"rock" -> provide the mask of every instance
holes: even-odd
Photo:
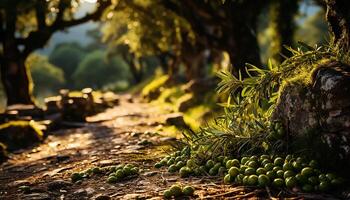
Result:
[[[146,199],[149,197],[144,194],[126,194],[128,195],[124,195],[121,199],[126,200],[133,200],[138,199],[136,200]]]
[[[143,175],[147,177],[149,177],[157,175],[159,173],[156,171],[153,171],[149,172],[145,172]]]
[[[17,111],[17,115],[21,118],[22,117],[29,116],[38,119],[38,118],[42,119],[44,115],[44,110],[34,105],[30,104],[29,105],[25,104],[16,104],[7,107],[5,112],[7,113],[11,113],[13,111]]]
[[[17,187],[26,185],[30,185],[31,183],[27,180],[18,180],[13,182],[12,181],[9,185],[8,183],[8,186],[13,187]]]
[[[27,200],[49,200],[51,199],[49,195],[46,193],[33,193],[25,195],[24,194],[23,198],[20,199]]]
[[[115,164],[115,161],[113,160],[103,160],[98,162],[98,166],[102,167],[109,166]]]
[[[184,112],[188,110],[190,108],[194,106],[198,103],[196,99],[192,93],[187,93],[189,94],[186,94],[180,97],[177,102],[177,106],[175,107],[177,107],[179,112]]]
[[[84,188],[80,188],[82,189],[79,189],[75,191],[74,191],[73,195],[75,196],[79,196],[83,197],[88,195],[86,190]]]
[[[147,146],[154,144],[150,141],[146,139],[143,139],[137,143],[138,145]]]
[[[89,102],[90,102],[86,94],[81,96],[70,96],[67,98],[63,98],[62,96],[62,100],[61,103],[63,108],[62,110],[63,118],[66,120],[70,121],[85,122],[88,113],[88,109],[90,108]]]
[[[165,121],[166,124],[169,125],[173,125],[178,127],[187,128],[188,126],[185,122],[183,118],[183,115],[179,113],[173,113],[168,115],[167,114]]]
[[[44,99],[46,107],[45,112],[47,114],[52,114],[60,112],[61,106],[60,102],[61,104],[62,97],[60,96],[55,96],[51,97],[48,97]]]
[[[288,132],[292,139],[297,140],[301,138],[299,142],[304,143],[304,145],[314,151],[318,156],[339,167],[350,166],[350,66],[345,65],[338,62],[329,62],[316,68],[311,79],[311,84],[302,84],[299,80],[292,81],[286,85],[281,92],[279,100],[275,110],[272,116],[272,120],[277,120],[281,121],[284,127]],[[309,137],[309,145],[305,142]]]
[[[95,194],[95,189],[94,189],[90,187],[86,188],[85,190],[88,196],[92,196],[93,194],[94,192]]]
[[[60,190],[60,189],[68,187],[72,185],[72,183],[67,181],[61,180],[55,180],[51,182],[49,182],[47,186],[49,191],[56,190]]]
[[[177,138],[175,137],[162,137],[158,140],[162,143],[171,143],[177,141]]]
[[[33,121],[11,121],[0,126],[0,142],[6,145],[7,149],[10,151],[19,149],[27,147],[39,142],[42,141],[44,135],[42,131],[40,130],[38,125]]]
[[[95,196],[91,199],[98,200],[109,200],[112,198],[110,196],[102,194],[99,194]]]

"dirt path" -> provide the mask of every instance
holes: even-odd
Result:
[[[122,99],[120,106],[110,109],[103,113],[89,118],[90,123],[86,123],[83,127],[59,130],[51,133],[44,143],[31,150],[25,150],[12,155],[11,159],[0,167],[0,199],[7,199],[11,200],[18,199],[162,199],[162,191],[169,187],[176,182],[192,184],[196,189],[196,198],[221,199],[226,195],[225,199],[242,199],[251,198],[261,191],[266,195],[266,191],[245,189],[238,187],[226,186],[222,184],[220,178],[192,178],[182,179],[175,175],[168,173],[164,168],[159,170],[153,167],[154,163],[162,157],[168,147],[166,143],[175,138],[163,137],[167,134],[157,131],[157,126],[163,121],[167,114],[161,112],[149,104],[139,103],[129,103],[126,99]],[[96,175],[79,183],[72,183],[69,176],[73,172],[82,171],[93,166],[104,166],[115,165],[121,163],[131,163],[137,165],[141,170],[140,175],[132,179],[113,184],[106,183],[106,176]],[[30,186],[31,190],[27,195],[17,189],[24,185]]]

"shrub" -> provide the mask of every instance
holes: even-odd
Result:
[[[82,61],[73,75],[74,80],[77,87],[86,87],[101,88],[106,85],[113,83],[117,81],[128,81],[130,78],[130,74],[128,66],[118,57],[113,58],[108,60],[105,53],[99,50],[93,52],[88,54]]]
[[[49,62],[58,67],[62,69],[64,73],[64,77],[68,80],[70,81],[72,77],[73,74],[77,68],[79,64],[83,58],[85,53],[84,52],[79,46],[73,43],[74,44],[62,44],[55,47],[55,48],[49,56]]]
[[[36,94],[41,93],[52,92],[59,89],[60,88],[64,85],[65,81],[63,71],[59,68],[49,63],[46,57],[36,54],[31,54],[26,61],[26,63],[29,68],[31,72],[34,84],[35,85],[34,90]]]

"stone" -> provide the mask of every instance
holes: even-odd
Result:
[[[91,199],[98,200],[109,200],[112,198],[110,196],[102,194],[99,194],[95,196]]]
[[[312,137],[310,141],[316,146],[312,147],[315,153],[318,153],[321,158],[329,158],[335,161],[332,164],[344,167],[350,165],[350,66],[337,62],[332,61],[319,66],[313,71],[310,84],[303,84],[297,81],[287,84],[280,93],[280,97],[276,107],[272,115],[272,120],[280,120],[292,140],[305,136]],[[321,143],[317,144],[318,140]]]
[[[7,150],[11,151],[16,150],[23,148],[28,147],[41,141],[42,141],[43,137],[43,132],[39,129],[37,124],[33,121],[27,122],[29,121],[11,121],[0,126],[0,142],[7,146]]]
[[[11,113],[13,111],[17,111],[17,115],[22,118],[23,117],[28,116],[32,117],[36,119],[41,119],[44,117],[44,113],[43,109],[40,108],[32,104],[15,104],[7,107],[5,112],[7,113]]]
[[[189,94],[186,94],[180,97],[177,102],[177,106],[175,107],[177,107],[179,112],[184,112],[188,110],[190,108],[196,105],[198,102],[197,100],[192,93],[187,93]]]
[[[23,198],[20,199],[27,200],[49,200],[51,199],[49,195],[46,193],[33,193],[25,195],[24,194]]]
[[[168,115],[167,114],[165,121],[166,124],[168,125],[172,125],[183,128],[187,128],[188,126],[185,122],[182,114],[180,113],[172,113]]]
[[[49,182],[47,186],[49,191],[56,190],[60,190],[60,189],[68,187],[72,185],[72,183],[67,181],[61,180],[56,180]]]

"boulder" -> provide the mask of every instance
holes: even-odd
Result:
[[[8,150],[16,150],[18,149],[27,147],[39,142],[42,141],[43,137],[44,137],[43,133],[39,128],[37,124],[33,121],[13,121],[0,125],[0,142],[6,145]]]
[[[44,113],[43,109],[40,108],[35,105],[29,104],[13,104],[15,105],[8,106],[6,109],[5,113],[9,113],[16,112],[18,117],[18,118],[22,119],[26,117],[29,117],[37,119],[41,119],[44,117]]]
[[[175,107],[177,107],[179,112],[184,112],[188,110],[190,108],[194,106],[198,103],[198,101],[194,96],[192,93],[188,93],[184,95],[179,98],[177,102],[177,106]]]
[[[169,125],[173,125],[180,128],[188,128],[188,126],[185,122],[182,114],[180,113],[173,113],[166,115],[165,120],[165,124]]]
[[[310,148],[309,150],[321,158],[328,159],[333,159],[333,165],[350,166],[350,66],[337,62],[332,61],[321,65],[316,68],[310,76],[309,83],[305,84],[301,81],[296,79],[286,83],[281,89],[280,93],[280,97],[276,107],[272,115],[272,120],[276,120],[281,121],[292,141],[296,141],[296,143],[305,146],[295,146],[295,148]]]

